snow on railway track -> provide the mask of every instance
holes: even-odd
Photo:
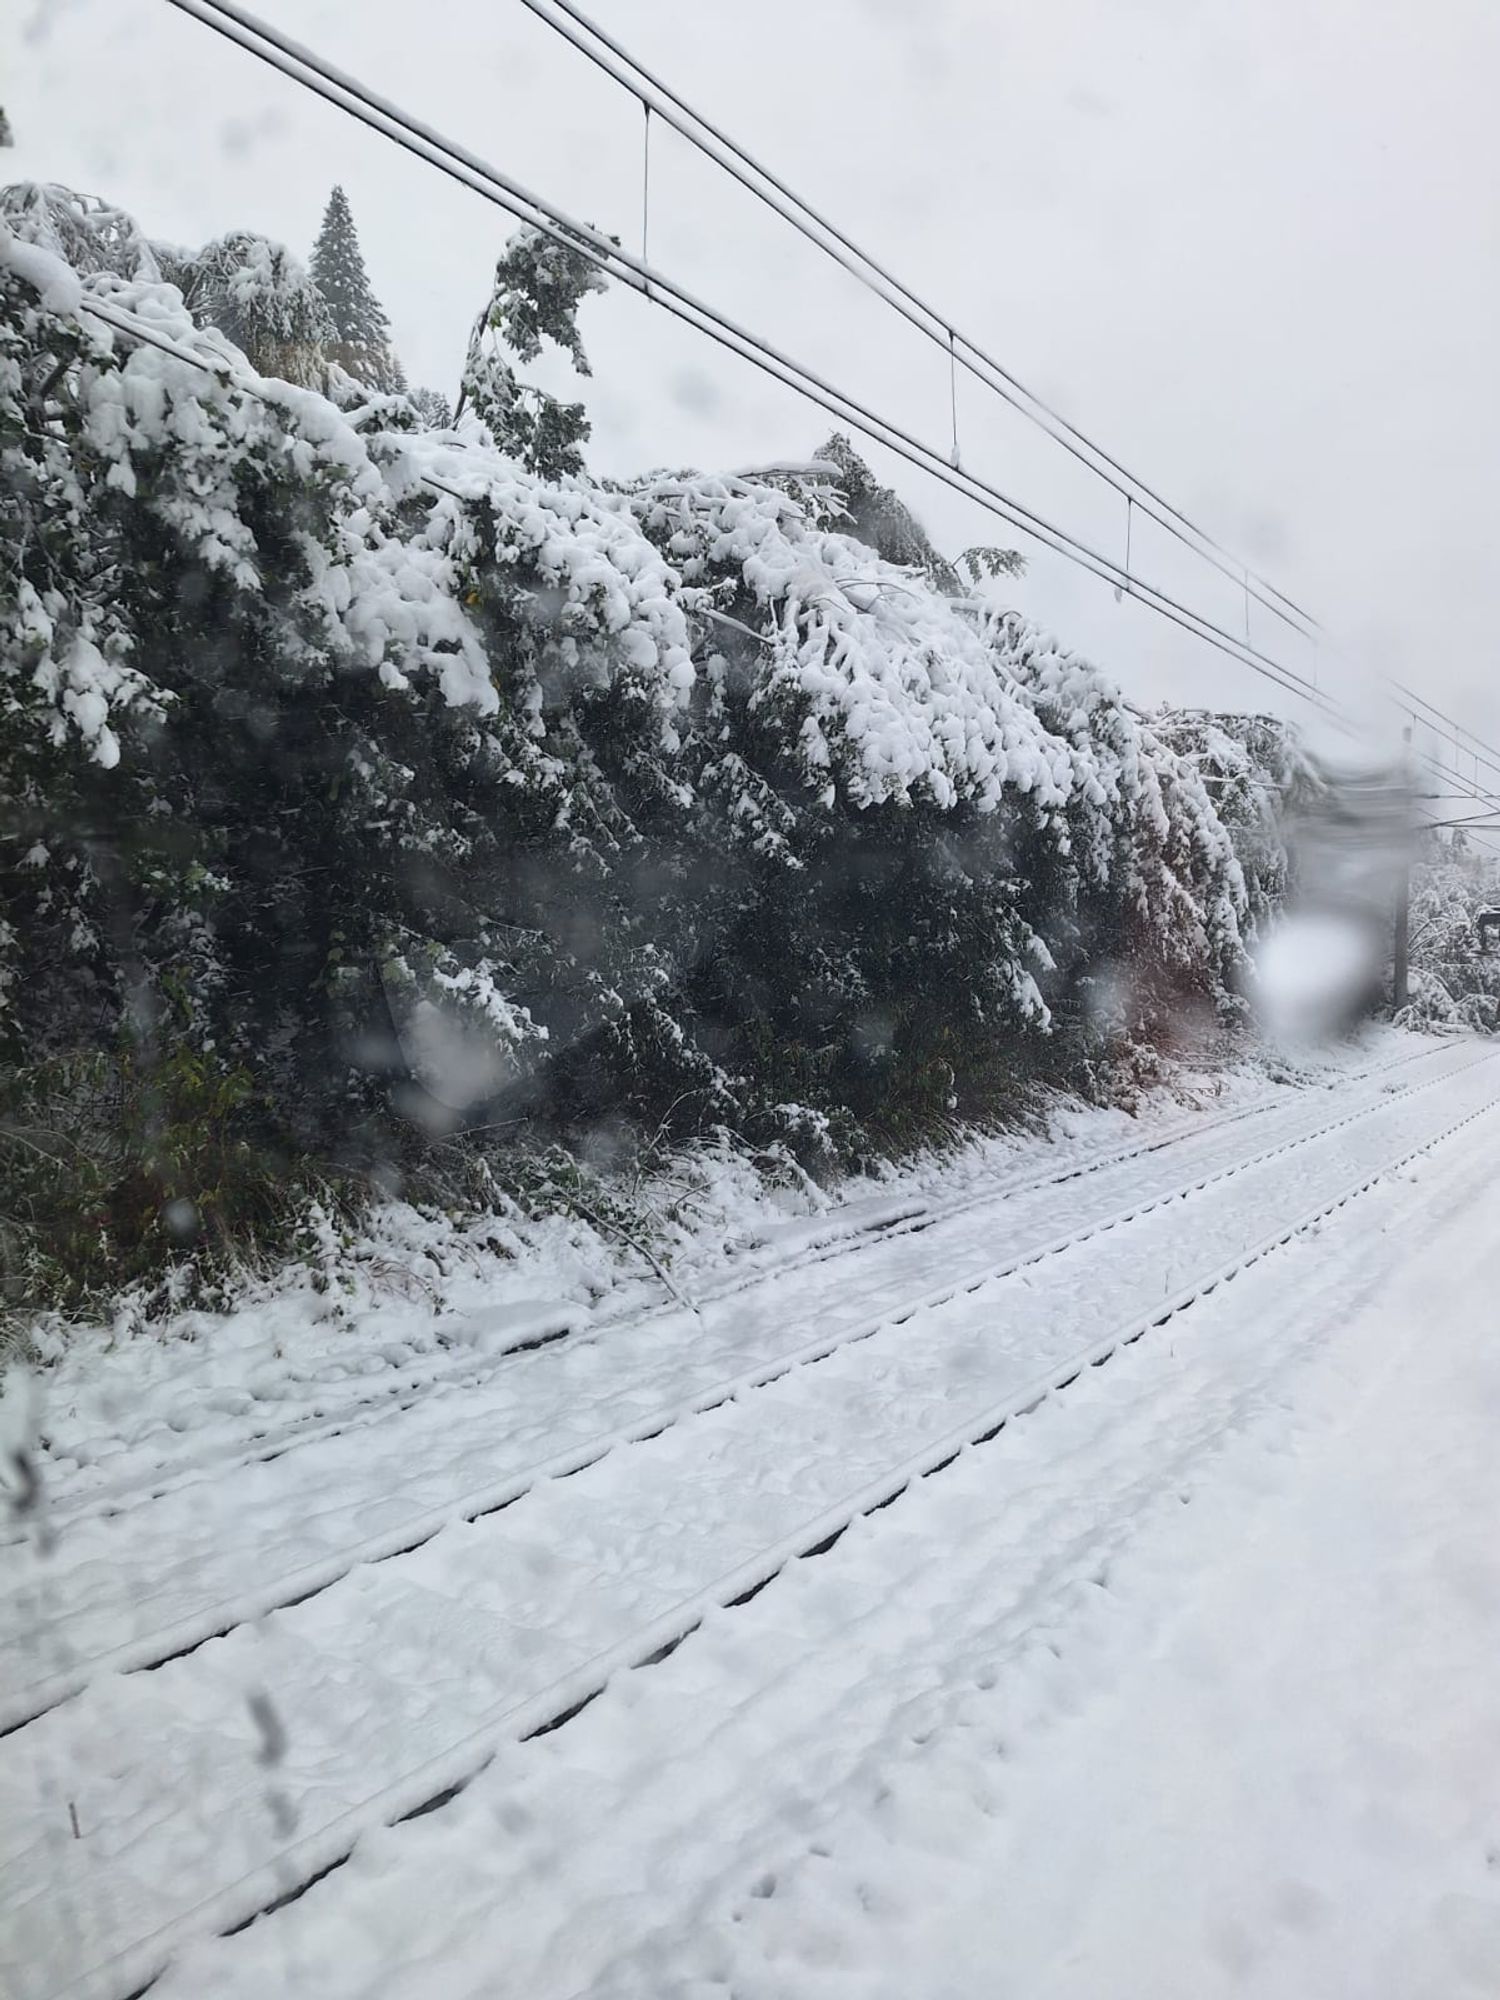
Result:
[[[0,1743],[0,1896],[13,1904],[11,1977],[18,1993],[120,1997],[150,1978],[189,1940],[242,1923],[340,1860],[363,1831],[420,1810],[473,1775],[501,1742],[557,1722],[621,1667],[669,1649],[713,1606],[745,1598],[792,1558],[831,1542],[849,1523],[1174,1313],[1499,1101],[1493,1068],[1470,1047],[1421,1087],[1389,1094],[1188,1191],[1153,1201],[1026,1267],[917,1307],[912,1316],[696,1416],[472,1524],[449,1525],[417,1551],[355,1571],[311,1599],[151,1673],[105,1679]],[[273,1715],[282,1753],[269,1803],[264,1718]],[[59,1893],[90,1921],[58,1928]]]
[[[168,1446],[143,1470],[95,1483],[63,1480],[44,1452],[39,1460],[50,1527],[62,1533],[73,1521],[146,1503],[187,1485],[367,1426],[399,1418],[426,1394],[467,1394],[487,1384],[509,1356],[562,1338],[600,1338],[660,1316],[670,1305],[664,1295],[612,1313],[561,1300],[508,1303],[495,1314],[464,1312],[449,1315],[442,1348],[413,1365],[363,1380],[328,1383],[297,1416],[277,1422],[260,1421],[240,1438]],[[737,1249],[728,1274],[695,1289],[691,1305],[700,1313],[775,1279],[860,1252],[874,1235],[900,1239],[986,1209],[1119,1168],[1271,1113],[1306,1117],[1306,1108],[1279,1090],[1217,1114],[1196,1113],[1124,1146],[1085,1147],[1042,1174],[1023,1173],[986,1180],[978,1189],[946,1198],[894,1195],[834,1206],[821,1215],[771,1227]],[[1392,1072],[1439,1061],[1443,1048],[1422,1043],[1311,1087],[1321,1091],[1383,1085]],[[27,1530],[0,1524],[0,1550],[25,1539]]]
[[[409,1552],[448,1526],[505,1508],[542,1480],[570,1475],[606,1455],[974,1290],[1315,1140],[1399,1098],[1432,1088],[1483,1056],[1469,1045],[1434,1050],[1413,1083],[1358,1090],[1331,1121],[1323,1103],[1292,1102],[1252,1128],[1261,1146],[1248,1154],[1234,1113],[1169,1146],[1160,1139],[1067,1175],[1004,1190],[932,1220],[915,1250],[866,1246],[861,1282],[787,1305],[780,1269],[766,1277],[758,1315],[737,1291],[706,1322],[675,1313],[637,1322],[635,1342],[621,1328],[568,1354],[549,1346],[515,1355],[483,1388],[428,1401],[402,1425],[339,1433],[324,1449],[234,1478],[235,1465],[143,1512],[72,1523],[63,1560],[52,1563],[45,1617],[0,1637],[0,1735],[15,1728],[104,1674],[154,1666],[239,1625],[324,1589],[356,1566]],[[0,1551],[0,1590],[13,1588],[31,1558],[22,1548]],[[940,1226],[979,1217],[979,1231],[957,1239]],[[1082,1181],[1058,1204],[1054,1189]]]
[[[1494,1816],[1484,1745],[1494,1733],[1486,1672],[1496,1622],[1484,1533],[1496,1478],[1473,1476],[1497,1386],[1481,1303],[1495,1270],[1488,1211],[1500,1163],[1500,1119],[1491,1116],[1378,1185],[900,1498],[854,1524],[825,1556],[791,1564],[747,1606],[711,1613],[689,1642],[649,1670],[621,1675],[566,1728],[500,1747],[491,1766],[442,1810],[362,1838],[353,1862],[247,1932],[187,1948],[151,2000],[260,2000],[273,1991],[342,2000],[634,2000],[731,1992],[748,2000],[1005,1993],[1426,1994],[1493,1991],[1481,1834]],[[1304,1883],[1322,1922],[1286,1922],[1288,1883]],[[1299,1650],[1291,1672],[1272,1635],[1286,1604]],[[1413,1482],[1441,1493],[1447,1519],[1435,1534]],[[1222,1946],[1237,1924],[1257,1940],[1258,1964]]]

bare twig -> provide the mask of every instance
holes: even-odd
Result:
[[[599,1215],[575,1195],[564,1192],[564,1199],[585,1219],[601,1230],[613,1234],[632,1248],[651,1266],[673,1298],[686,1309],[698,1316],[700,1308],[681,1291],[654,1252],[621,1226]]]

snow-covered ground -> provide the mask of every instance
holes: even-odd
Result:
[[[997,1158],[863,1192],[849,1218],[739,1217],[739,1270],[702,1243],[678,1262],[696,1311],[638,1290],[594,1307],[510,1289],[489,1341],[401,1346],[396,1395],[331,1367],[327,1331],[299,1346],[301,1297],[263,1300],[246,1329],[203,1327],[183,1362],[222,1393],[235,1355],[275,1327],[295,1394],[272,1436],[264,1396],[161,1424],[175,1387],[148,1341],[123,1341],[103,1368],[72,1351],[49,1386],[44,1504],[0,1551],[7,1737],[0,1741],[0,1976],[19,1995],[128,1995],[159,1972],[167,1995],[559,1995],[1455,1995],[1500,1992],[1500,1700],[1490,1691],[1500,1623],[1496,1519],[1493,1184],[1500,1157],[1500,1064],[1486,1043],[1389,1041],[1301,1090],[1259,1088],[1193,1114],[1160,1111],[1132,1141],[1107,1119]],[[477,1266],[447,1323],[486,1323]],[[110,1455],[103,1379],[129,1417]],[[366,1344],[383,1329],[375,1307],[345,1337]],[[514,1331],[563,1337],[505,1354]]]
[[[383,1211],[361,1241],[340,1250],[330,1225],[326,1250],[258,1285],[248,1282],[235,1312],[185,1311],[164,1329],[123,1306],[109,1325],[40,1337],[50,1365],[36,1381],[0,1376],[0,1442],[24,1439],[35,1458],[53,1522],[81,1507],[123,1501],[234,1457],[272,1452],[405,1403],[439,1383],[466,1390],[508,1349],[567,1327],[588,1336],[657,1311],[675,1298],[701,1304],[734,1294],[759,1277],[838,1253],[871,1234],[915,1231],[1011,1189],[1056,1185],[1221,1125],[1302,1103],[1307,1093],[1363,1078],[1393,1078],[1432,1051],[1435,1042],[1372,1026],[1361,1039],[1292,1058],[1177,1071],[1172,1088],[1148,1096],[1133,1115],[1058,1102],[1040,1139],[1000,1135],[883,1175],[846,1181],[833,1197],[803,1179],[768,1185],[739,1156],[706,1149],[678,1162],[637,1200],[655,1218],[675,1292],[632,1244],[582,1214],[553,1211],[533,1220],[514,1210],[476,1224],[449,1225],[397,1205]]]

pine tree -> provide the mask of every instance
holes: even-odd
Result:
[[[8,118],[2,105],[0,108],[0,147],[10,147],[14,144],[12,130]]]
[[[404,376],[390,344],[389,321],[371,289],[347,197],[340,185],[333,188],[311,258],[311,273],[328,306],[335,335],[328,357],[368,387],[393,394],[404,388]]]

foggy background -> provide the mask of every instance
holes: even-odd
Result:
[[[615,37],[1125,465],[1332,627],[1347,654],[1408,681],[1491,739],[1500,728],[1489,650],[1500,607],[1493,541],[1500,518],[1500,129],[1494,117],[1500,11],[1483,0],[1448,0],[1426,12],[1384,0],[1007,0],[598,0],[592,12]],[[334,181],[348,191],[367,264],[410,381],[454,394],[465,341],[511,219],[158,0],[44,0],[5,11],[1,93],[17,137],[0,176],[60,179],[131,209],[152,235],[196,244],[239,225],[284,239],[305,261]],[[565,208],[640,249],[642,118],[639,105],[513,1],[261,0],[262,16]],[[947,453],[948,367],[936,349],[653,118],[650,255],[677,280]],[[584,306],[594,470],[623,475],[666,463],[728,468],[813,451],[832,420],[634,295],[617,290]],[[1304,704],[1072,568],[928,477],[855,438],[950,553],[976,541],[1022,547],[1031,572],[996,591],[1114,672],[1131,694],[1312,717]],[[960,374],[963,465],[1120,557],[1125,505],[998,399]],[[1136,514],[1136,569],[1238,634],[1244,599]],[[1252,609],[1253,642],[1345,696],[1351,669]]]

